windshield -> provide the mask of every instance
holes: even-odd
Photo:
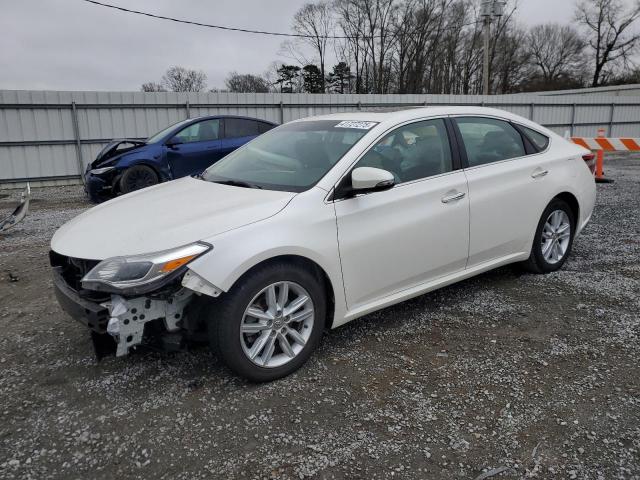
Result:
[[[165,136],[171,131],[176,128],[193,120],[194,119],[187,119],[173,124],[160,131],[146,139],[146,143],[154,143],[160,140]]]
[[[377,123],[365,122],[328,120],[297,122],[283,125],[260,136],[227,156],[206,170],[201,177],[208,181],[259,188],[299,192],[306,190],[319,181],[341,158],[355,144]]]

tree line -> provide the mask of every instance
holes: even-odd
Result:
[[[477,94],[482,91],[483,27],[479,0],[320,0],[301,6],[292,19],[292,31],[301,36],[282,45],[282,54],[290,58],[290,63],[272,63],[272,68],[263,74],[230,72],[225,82],[225,90],[235,92],[388,93]],[[564,25],[550,23],[526,27],[519,21],[517,0],[508,0],[503,16],[492,19],[489,51],[490,73],[490,91],[497,94],[564,89],[627,83],[640,83],[640,71],[633,64],[640,37],[634,27],[640,13],[640,0],[576,0],[573,23]],[[145,91],[206,91],[206,74],[173,66],[159,83],[148,82],[141,87]],[[328,65],[329,59],[336,59],[335,65]]]

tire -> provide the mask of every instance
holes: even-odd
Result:
[[[533,273],[544,274],[559,270],[565,263],[571,252],[575,231],[576,221],[573,211],[566,202],[560,199],[553,199],[545,209],[541,217],[536,230],[529,259],[523,263],[524,268]],[[557,247],[552,246],[555,242]],[[555,223],[559,225],[556,229]],[[566,230],[568,224],[568,235]],[[543,234],[545,238],[543,245]]]
[[[150,167],[145,165],[135,165],[125,170],[119,181],[121,193],[125,194],[137,190],[158,184],[159,180],[157,173]]]
[[[302,366],[319,344],[324,327],[326,312],[326,302],[322,279],[317,274],[285,262],[266,264],[243,277],[222,297],[217,300],[211,316],[208,320],[208,330],[211,347],[216,351],[224,363],[235,373],[253,382],[268,382],[288,375]],[[273,303],[277,312],[275,316],[268,302],[269,292],[273,286]],[[302,302],[304,295],[309,299],[295,310],[294,301]],[[281,295],[287,295],[282,312],[280,305]],[[287,310],[294,310],[287,316]],[[252,316],[257,312],[261,317]],[[247,312],[251,305],[251,313]],[[285,350],[287,343],[290,348]]]

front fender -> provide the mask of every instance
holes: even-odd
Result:
[[[292,255],[302,257],[312,261],[324,270],[331,283],[335,297],[336,311],[336,319],[345,314],[346,308],[338,248],[334,205],[324,203],[323,198],[326,193],[318,188],[319,192],[308,191],[295,197],[285,209],[271,217],[203,240],[214,246],[211,251],[189,264],[189,269],[225,293],[237,282],[239,278],[255,266],[267,260],[284,255]]]

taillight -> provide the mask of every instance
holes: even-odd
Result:
[[[589,154],[584,154],[582,157],[585,162],[592,173],[595,173],[596,161],[596,155],[593,153],[587,153]]]

